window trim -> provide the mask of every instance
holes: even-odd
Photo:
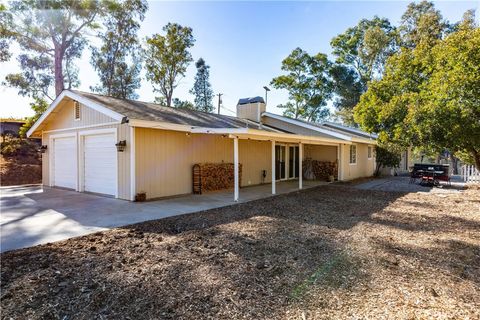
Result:
[[[74,121],[80,121],[81,119],[81,106],[79,102],[78,101],[74,101],[74,106],[73,110],[74,116]],[[78,110],[78,119],[77,116],[77,108]]]
[[[349,165],[357,165],[357,154],[358,156],[357,149],[357,144],[351,144],[349,150]],[[355,162],[351,162],[352,160],[352,147],[355,147]]]
[[[373,147],[370,145],[368,145],[367,148],[367,157],[370,161],[373,157]]]

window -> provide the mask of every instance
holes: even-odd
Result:
[[[75,121],[81,120],[80,119],[80,105],[76,100],[74,103],[74,117]]]
[[[368,146],[367,151],[368,159],[372,159],[372,146]]]
[[[356,164],[356,159],[357,157],[356,152],[357,146],[355,145],[350,145],[350,164]]]

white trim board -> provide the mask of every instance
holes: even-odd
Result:
[[[135,162],[136,158],[135,134],[135,127],[130,126],[130,141],[129,146],[127,145],[130,149],[130,199],[131,201],[135,201],[136,189],[136,166]]]
[[[105,126],[112,125],[116,125],[121,124],[121,122],[113,121],[114,122],[109,122],[97,124],[83,126],[66,128],[42,131],[42,134],[54,132],[63,132],[67,131],[83,129],[100,127]]]
[[[52,103],[49,107],[27,132],[27,137],[30,137],[38,128],[42,123],[56,108],[62,100],[66,97],[68,97],[82,104],[106,115],[120,122],[124,116],[103,106],[88,99],[78,94],[68,90],[64,90]]]

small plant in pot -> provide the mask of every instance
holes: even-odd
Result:
[[[146,192],[142,192],[144,191],[137,193],[135,196],[135,201],[138,202],[142,202],[146,201]]]

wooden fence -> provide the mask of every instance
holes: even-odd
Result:
[[[477,169],[472,165],[463,165],[461,169],[461,175],[464,182],[480,183],[480,171]]]

